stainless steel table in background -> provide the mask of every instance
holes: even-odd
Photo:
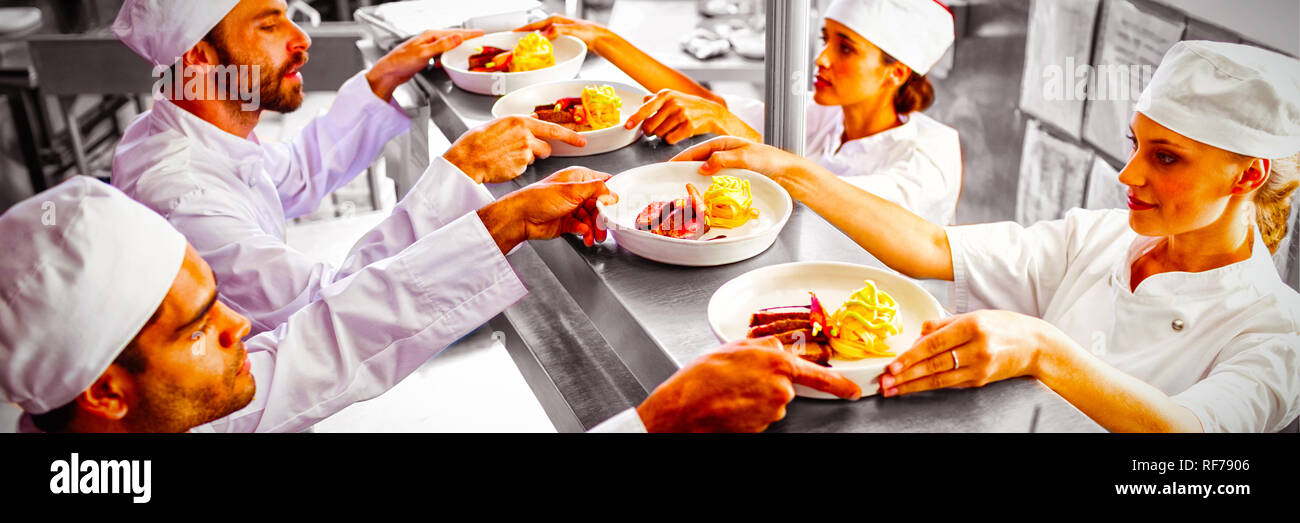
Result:
[[[618,248],[613,239],[589,249],[573,238],[532,243],[509,258],[533,293],[492,325],[507,329],[507,345],[547,411],[560,411],[559,430],[574,430],[572,412],[583,428],[590,428],[604,416],[636,403],[684,364],[720,345],[707,324],[706,307],[711,294],[726,281],[758,267],[797,261],[838,261],[883,266],[843,234],[805,207],[797,204],[792,218],[774,246],[755,258],[736,264],[710,268],[677,267],[646,260]],[[943,390],[901,398],[874,397],[855,402],[795,399],[785,420],[773,426],[772,431],[827,432],[968,431],[1016,432],[1039,431],[1097,431],[1101,428],[1035,379],[1015,379],[972,390]],[[698,137],[674,146],[649,138],[615,152],[580,158],[551,158],[538,161],[516,180],[488,188],[499,197],[566,167],[578,165],[613,174],[641,165],[663,161],[708,137]],[[450,139],[489,119],[495,97],[473,95],[454,87],[443,71],[428,71],[416,80],[429,95],[431,118]],[[601,59],[590,58],[582,76],[602,68],[592,65]]]

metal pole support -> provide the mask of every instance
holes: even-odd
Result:
[[[765,143],[801,156],[805,154],[806,116],[810,65],[809,60],[810,0],[767,0],[766,12],[765,117]]]

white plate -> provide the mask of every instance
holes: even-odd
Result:
[[[622,100],[621,117],[618,125],[600,130],[580,132],[587,140],[586,146],[579,148],[557,140],[547,140],[552,148],[552,156],[563,157],[587,156],[613,151],[634,143],[641,137],[641,128],[626,130],[622,124],[641,107],[643,98],[649,95],[648,91],[640,87],[617,82],[586,80],[564,80],[529,86],[502,97],[492,107],[493,118],[515,115],[527,116],[532,114],[535,106],[552,103],[561,98],[581,96],[584,87],[591,85],[601,85],[613,87]]]
[[[878,288],[894,298],[899,308],[901,332],[886,339],[889,349],[897,355],[910,348],[918,337],[923,323],[943,316],[943,311],[938,301],[914,281],[883,269],[851,264],[827,262],[799,262],[761,268],[742,275],[726,283],[713,294],[708,306],[708,320],[715,335],[725,343],[746,338],[751,315],[759,310],[772,307],[809,305],[809,291],[816,293],[827,313],[832,314],[855,291],[863,287],[866,280],[873,280]],[[878,392],[878,378],[895,356],[852,361],[830,359],[831,369],[860,385],[864,397]],[[801,386],[795,386],[798,396],[822,399],[835,399],[832,395]]]
[[[579,39],[565,35],[552,40],[556,64],[542,69],[522,72],[473,72],[468,70],[468,58],[485,46],[497,47],[508,51],[513,49],[520,38],[529,33],[523,32],[503,32],[489,34],[468,40],[442,55],[442,64],[453,83],[460,88],[473,93],[488,95],[503,95],[531,85],[576,77],[582,66],[587,53],[587,46]]]
[[[652,202],[669,200],[686,196],[686,183],[692,183],[702,195],[711,183],[711,178],[697,173],[703,162],[667,162],[638,167],[614,176],[606,185],[620,197],[619,203],[611,206],[597,204],[601,219],[619,246],[642,257],[663,263],[687,266],[713,266],[739,262],[755,256],[768,249],[776,240],[792,213],[793,203],[787,192],[775,182],[758,173],[739,169],[724,169],[717,174],[739,177],[750,181],[753,205],[761,214],[737,229],[714,228],[699,241],[664,237],[635,229],[636,216]],[[727,238],[706,241],[722,236]]]

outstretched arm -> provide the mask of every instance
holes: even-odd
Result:
[[[754,140],[762,139],[760,134],[738,117],[730,112],[724,99],[683,74],[663,64],[606,28],[591,22],[558,16],[521,27],[516,31],[540,31],[550,39],[564,34],[581,39],[594,52],[609,61],[655,95],[647,98],[639,110],[627,120],[626,127],[630,129],[642,124],[646,134],[660,137],[673,144],[695,135],[709,133],[742,137]]]
[[[917,343],[890,364],[880,382],[885,397],[949,387],[976,387],[1018,376],[1035,377],[1106,429],[1116,432],[1203,432],[1202,425],[1194,412],[1155,387],[1100,360],[1085,350],[1058,328],[1043,320],[1014,312],[984,310],[925,323]]]
[[[718,96],[683,74],[665,65],[634,46],[617,34],[602,26],[585,20],[569,18],[557,15],[516,29],[516,31],[539,31],[551,40],[563,34],[581,39],[594,52],[607,60],[652,92],[669,89],[700,97],[725,106],[725,102]]]
[[[822,216],[886,265],[912,278],[953,280],[952,258],[946,231],[896,204],[849,184],[812,161],[773,147],[731,137],[721,137],[698,145],[678,155],[672,161],[705,161],[700,174],[713,175],[723,168],[739,168],[752,170],[766,175],[776,181],[798,200]]]

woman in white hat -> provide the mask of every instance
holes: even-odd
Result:
[[[957,131],[920,113],[932,104],[935,92],[926,75],[954,42],[954,18],[941,4],[930,0],[837,0],[828,8],[821,36],[825,44],[817,58],[814,102],[807,107],[807,156],[852,184],[854,195],[869,192],[899,204],[936,224],[949,224],[954,219],[962,178],[961,150]],[[575,36],[655,94],[626,124],[629,129],[641,124],[645,132],[675,143],[695,135],[710,133],[760,140],[763,122],[763,103],[750,99],[719,96],[650,57],[617,35],[596,24],[557,16],[519,29],[540,30],[552,38],[560,34]]]
[[[944,387],[973,387],[1016,376],[1034,376],[1109,430],[1120,431],[1278,431],[1300,413],[1300,295],[1281,281],[1270,256],[1285,236],[1300,153],[1300,61],[1246,45],[1182,41],[1169,51],[1140,100],[1131,127],[1135,150],[1118,179],[1129,187],[1129,210],[1073,210],[1063,219],[1022,227],[1013,222],[941,228],[881,199],[849,200],[838,191],[817,189],[842,183],[823,168],[777,149],[734,138],[718,138],[679,155],[678,160],[707,160],[703,174],[725,167],[746,167],[768,174],[886,264],[912,277],[951,280],[955,310],[970,312],[926,324],[918,342],[894,361],[879,380],[885,397]]]

